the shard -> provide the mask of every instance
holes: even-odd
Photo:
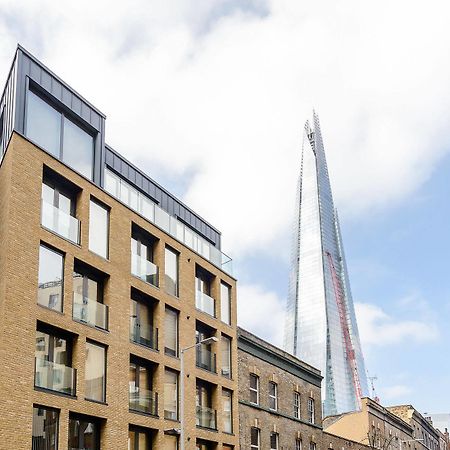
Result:
[[[302,151],[301,165],[296,204],[296,215],[287,308],[287,317],[285,336],[285,349],[311,365],[320,369],[324,378],[322,387],[323,397],[323,414],[327,416],[360,409],[360,397],[368,395],[367,380],[347,271],[337,213],[334,206],[318,116],[314,113],[312,122],[305,123]]]

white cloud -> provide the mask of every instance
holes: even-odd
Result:
[[[438,328],[433,322],[421,320],[409,320],[401,318],[395,318],[389,315],[379,307],[375,305],[366,303],[356,303],[355,307],[358,323],[358,327],[362,343],[364,347],[371,346],[380,346],[400,344],[406,341],[421,343],[435,340],[438,336]]]
[[[259,285],[240,285],[238,289],[238,324],[249,331],[257,335],[275,345],[281,348],[283,343],[285,318],[284,311],[284,303],[275,292],[267,291]]]
[[[396,385],[388,386],[381,389],[382,396],[383,402],[386,401],[396,400],[408,397],[412,394],[412,390],[409,386],[401,384]]]
[[[299,164],[302,126],[314,105],[321,116],[332,181],[342,216],[380,210],[405,198],[426,180],[441,157],[449,139],[450,103],[450,63],[446,57],[450,49],[450,30],[447,23],[450,5],[446,0],[428,2],[426,8],[417,0],[362,2],[358,0],[305,2],[268,0],[263,14],[252,14],[263,2],[228,1],[212,2],[206,0],[166,2],[157,0],[55,2],[27,0],[0,0],[0,72],[6,75],[14,44],[17,39],[108,115],[106,141],[133,160],[139,160],[153,176],[157,167],[165,167],[177,174],[194,173],[184,200],[224,232],[225,249],[239,257],[261,246],[282,254],[287,250],[276,244],[280,236],[289,231]],[[220,11],[229,11],[221,18]]]

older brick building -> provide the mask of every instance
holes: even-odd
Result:
[[[228,268],[230,262],[220,250],[220,233],[209,224],[105,144],[105,116],[27,52],[18,48],[0,105],[0,449],[103,449],[177,449],[180,429],[180,382],[185,382],[185,440],[187,449],[238,449],[236,302],[236,284]],[[185,378],[180,380],[180,350],[211,337],[217,338],[185,352]]]

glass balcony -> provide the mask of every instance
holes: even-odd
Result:
[[[75,243],[80,244],[80,224],[79,220],[54,206],[42,200],[41,207],[41,222],[42,226]]]
[[[158,396],[155,392],[130,385],[129,398],[129,409],[135,411],[156,416],[158,415]]]
[[[196,363],[197,367],[216,373],[216,354],[210,351],[205,345],[197,346],[196,355]]]
[[[48,361],[40,358],[35,358],[35,373],[34,386],[40,388],[47,389],[72,396],[76,396],[76,369],[60,364]]]
[[[156,265],[146,259],[135,253],[132,253],[131,271],[133,275],[143,280],[144,281],[157,287],[159,286],[159,279],[158,275],[159,269]]]
[[[196,425],[200,427],[216,430],[217,414],[216,410],[208,407],[202,406],[197,405],[196,410]]]
[[[206,294],[198,290],[196,292],[196,308],[212,316],[213,317],[215,317],[215,301],[213,298]]]
[[[83,322],[91,326],[106,330],[108,329],[108,306],[77,293],[73,293],[73,319]]]
[[[131,341],[153,349],[158,351],[158,329],[150,325],[142,324],[138,322],[135,317],[131,317],[130,324],[130,339]]]

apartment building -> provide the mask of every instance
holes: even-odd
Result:
[[[236,283],[230,271],[231,260],[220,251],[220,232],[105,143],[105,116],[24,49],[18,46],[0,103],[0,411],[0,449],[173,450],[181,447],[180,433],[183,428],[185,449],[238,449],[237,348],[236,321]]]

